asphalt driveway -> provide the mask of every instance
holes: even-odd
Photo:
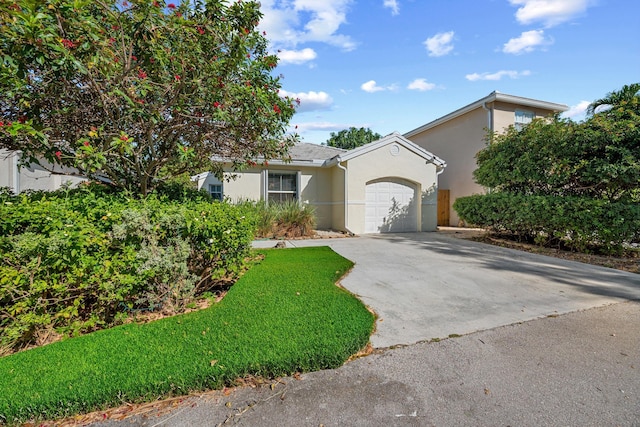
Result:
[[[493,246],[457,238],[441,233],[403,233],[362,236],[351,238],[286,241],[288,247],[327,245],[356,264],[353,270],[342,282],[343,286],[358,296],[378,314],[377,331],[370,339],[374,347],[381,348],[468,333],[547,316],[551,316],[628,300],[640,300],[640,275]],[[271,247],[274,241],[256,242],[256,246]]]

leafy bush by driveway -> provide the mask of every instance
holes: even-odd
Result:
[[[255,226],[254,216],[249,210],[220,203],[213,203],[204,196],[177,201],[158,195],[137,199],[96,186],[73,190],[15,196],[3,192],[0,196],[0,307],[0,353],[37,342],[40,336],[52,332],[73,335],[115,324],[130,311],[169,308],[180,310],[197,294],[205,291],[220,279],[237,276],[249,252]]]
[[[585,121],[577,122],[557,116],[549,119],[536,118],[522,129],[511,126],[502,133],[490,133],[487,139],[488,145],[477,154],[478,167],[474,172],[475,182],[491,190],[491,194],[456,199],[454,206],[463,220],[476,225],[533,239],[538,243],[551,245],[562,244],[580,251],[593,248],[606,253],[623,251],[623,243],[637,242],[640,237],[640,189],[640,83],[635,83],[592,103],[589,108],[590,113]]]
[[[640,241],[640,205],[583,197],[528,195],[501,192],[484,195],[476,195],[457,199],[453,206],[462,218],[471,223],[501,233],[508,233],[549,246],[562,244],[577,251],[588,251],[593,245],[608,253],[620,251],[624,242]]]

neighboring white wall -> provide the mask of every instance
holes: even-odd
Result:
[[[450,190],[450,201],[452,205],[456,198],[473,194],[484,193],[484,188],[473,181],[472,174],[477,167],[475,154],[487,145],[484,141],[488,124],[487,112],[481,108],[479,108],[409,138],[414,143],[428,150],[437,156],[446,160],[447,166],[444,172],[439,176],[438,183],[439,189]],[[450,224],[454,226],[458,225],[459,219],[458,214],[450,207]]]
[[[44,163],[47,168],[34,164],[18,168],[19,153],[14,152],[10,152],[6,150],[0,150],[0,187],[9,187],[16,193],[28,190],[36,190],[53,191],[58,189],[65,185],[77,186],[81,182],[86,181],[86,178],[74,174],[72,169],[64,169],[55,165]],[[48,169],[59,173],[51,173]]]
[[[16,182],[18,178],[16,174],[16,167],[15,163],[17,159],[16,154],[8,151],[4,149],[0,149],[0,187],[7,187],[11,189],[16,193]]]
[[[493,127],[495,131],[502,132],[509,126],[515,124],[515,110],[525,111],[533,113],[535,118],[546,118],[553,114],[553,112],[548,110],[502,102],[493,102],[494,114]]]

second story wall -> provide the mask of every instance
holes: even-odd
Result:
[[[447,166],[444,172],[438,178],[438,189],[449,190],[451,203],[457,198],[465,195],[484,192],[483,188],[475,183],[472,178],[472,173],[476,168],[475,154],[486,145],[485,138],[487,128],[489,124],[487,111],[479,108],[440,124],[408,138],[413,142],[431,152],[437,156],[446,160]],[[458,216],[452,211],[450,215],[450,223],[454,225],[458,223]]]

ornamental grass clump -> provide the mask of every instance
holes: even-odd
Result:
[[[302,204],[293,201],[275,205],[279,214],[276,221],[274,233],[275,237],[301,237],[313,235],[313,230],[316,224],[315,209],[311,206],[306,204]]]
[[[315,234],[314,229],[316,225],[316,212],[314,207],[297,201],[277,202],[272,202],[268,203],[264,201],[253,202],[251,201],[243,201],[239,205],[255,211],[258,219],[257,220],[256,237],[267,238],[281,238],[310,237]]]

